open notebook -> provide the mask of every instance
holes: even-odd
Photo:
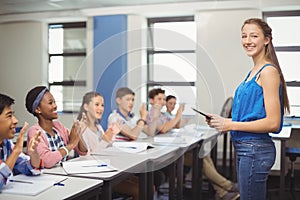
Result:
[[[116,171],[116,169],[104,162],[99,160],[82,160],[78,161],[67,161],[62,163],[62,167],[63,167],[67,174],[88,173],[110,172]]]
[[[6,193],[20,195],[25,195],[34,196],[54,186],[55,183],[59,183],[67,178],[63,176],[55,176],[43,174],[39,176],[26,176],[22,174],[19,175],[8,177],[7,183],[2,189],[1,193]]]
[[[133,142],[135,141],[125,142],[126,141],[118,142],[117,141],[113,143],[112,146],[102,150],[99,152],[93,152],[94,155],[118,155],[123,154],[125,155],[129,153],[133,153],[134,154],[146,151],[148,149],[154,148],[155,147],[151,144],[146,142]]]
[[[160,136],[155,136],[154,139],[154,144],[159,145],[159,144],[168,145],[172,145],[185,144],[186,142],[185,138],[181,137],[173,136],[162,136],[158,135]]]

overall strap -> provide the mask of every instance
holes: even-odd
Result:
[[[268,66],[272,66],[274,65],[269,63],[264,65],[258,70],[258,71],[253,78],[255,77],[257,77],[257,75],[259,75],[264,68]],[[257,78],[255,78],[255,79],[256,79]]]

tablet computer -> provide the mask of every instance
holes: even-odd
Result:
[[[194,108],[192,108],[194,111],[204,116],[205,118],[206,116],[206,119],[210,120],[213,118],[204,113]]]

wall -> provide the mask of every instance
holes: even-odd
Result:
[[[102,116],[101,124],[105,130],[107,126],[107,120],[109,115],[113,109],[116,109],[115,92],[119,87],[127,85],[127,79],[126,75],[127,69],[127,15],[112,15],[110,16],[98,16],[94,17],[94,44],[93,57],[94,63],[93,80],[94,84],[93,85],[95,90],[103,95],[104,101],[104,112]]]
[[[0,24],[0,66],[1,70],[0,75],[0,92],[7,94],[16,100],[14,107],[20,126],[26,121],[30,123],[31,125],[36,122],[35,118],[26,111],[25,104],[25,97],[28,91],[33,87],[37,85],[42,85],[46,83],[47,77],[46,65],[47,61],[47,28],[45,24],[40,22],[17,22],[15,23]]]
[[[245,19],[252,17],[261,17],[261,10],[248,9],[246,10],[239,10],[201,11],[195,15],[195,19],[197,26],[197,39],[198,43],[197,54],[197,62],[198,70],[197,75],[198,79],[197,83],[197,107],[207,112],[215,113],[219,114],[226,99],[231,96],[234,96],[235,89],[245,77],[252,66],[252,61],[245,53],[241,45],[241,27]],[[219,137],[218,140],[218,157],[222,157],[222,151],[223,137]],[[200,122],[205,124],[203,117],[200,117]]]
[[[235,89],[245,76],[252,66],[252,62],[245,53],[241,45],[241,34],[240,30],[244,20],[250,17],[261,17],[261,11],[248,9],[246,10],[231,10],[209,11],[201,11],[196,14],[197,32],[197,38],[198,44],[197,53],[198,79],[197,83],[198,93],[198,107],[213,113],[220,113],[223,104],[227,98],[234,95]]]
[[[146,76],[147,68],[146,64],[147,64],[146,52],[147,42],[147,20],[145,17],[136,15],[128,15],[127,20],[127,40],[128,38],[127,47],[128,52],[127,57],[127,86],[132,89],[135,93],[135,99],[133,111],[135,114],[139,114],[140,105],[147,100],[147,95],[145,89],[142,89],[145,87],[147,78]]]

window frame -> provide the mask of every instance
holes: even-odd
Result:
[[[196,50],[176,50],[168,51],[154,50],[153,39],[153,35],[151,29],[153,24],[158,23],[179,22],[189,22],[194,21],[194,16],[183,16],[179,17],[166,17],[152,18],[148,18],[148,35],[149,41],[151,45],[148,47],[147,52],[147,77],[146,90],[148,95],[149,89],[149,88],[159,86],[159,87],[168,86],[194,86],[196,85],[194,81],[190,82],[174,81],[154,81],[150,79],[150,74],[152,74],[151,70],[151,66],[153,63],[153,58],[155,54],[168,54],[172,53],[176,54],[181,53],[179,54],[191,53],[195,53],[196,55]]]
[[[48,76],[47,80],[49,91],[51,88],[51,86],[73,87],[86,87],[88,81],[84,80],[67,80],[59,81],[49,82],[49,76]],[[48,50],[48,68],[52,60],[50,59],[53,57],[86,57],[87,53],[86,54],[86,49],[83,51],[78,51],[78,50],[73,52],[68,50],[67,52],[57,53],[49,53],[49,49]],[[65,29],[72,28],[86,28],[86,22],[65,22],[63,23],[49,23],[48,26],[48,33],[51,28],[51,26],[53,26],[52,28],[61,28]],[[63,105],[62,110],[58,112],[65,113],[76,113],[79,111],[71,110],[65,110]],[[49,43],[48,46],[49,47]]]
[[[284,17],[299,16],[300,18],[300,10],[298,11],[291,11],[273,12],[264,12],[263,14],[263,18],[266,19],[269,17]],[[300,46],[284,46],[278,47],[274,46],[276,52],[300,52]],[[289,87],[300,87],[300,81],[287,81],[286,84]]]
[[[295,10],[297,11],[290,11],[270,12],[263,12],[263,17],[267,22],[267,18],[270,17],[291,17],[295,16],[300,17],[300,10]],[[282,46],[278,47],[274,46],[276,52],[299,52],[300,54],[300,45],[298,46]],[[296,87],[300,88],[300,77],[299,80],[293,81],[286,81],[286,86],[289,87]],[[297,105],[294,106],[298,107]]]

